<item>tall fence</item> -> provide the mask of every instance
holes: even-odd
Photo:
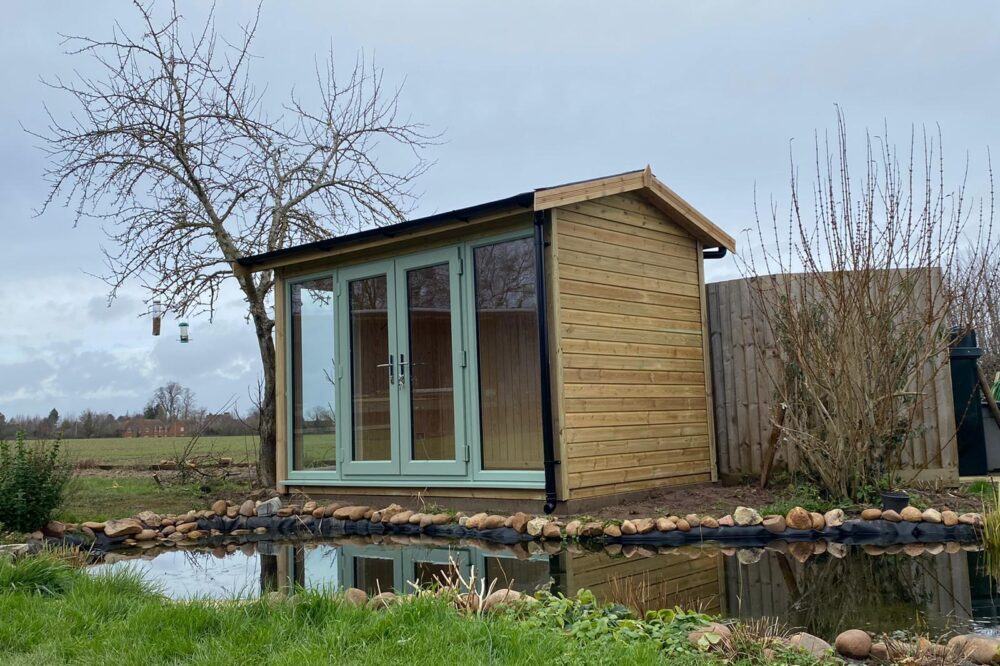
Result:
[[[759,311],[761,299],[754,298],[751,290],[756,288],[747,279],[706,284],[718,464],[720,475],[732,477],[758,476],[762,469],[774,421],[776,396],[771,378],[781,374],[774,338]],[[904,456],[904,466],[913,472],[912,478],[923,481],[941,480],[950,482],[958,480],[958,458],[950,377],[946,358],[940,359],[945,369],[934,373],[932,392],[922,402],[917,417],[922,427],[921,432],[908,443]],[[779,438],[774,466],[795,470],[799,462],[793,448]]]

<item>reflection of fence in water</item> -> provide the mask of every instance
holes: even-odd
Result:
[[[833,636],[845,628],[862,626],[875,631],[891,631],[920,624],[937,634],[954,624],[967,622],[973,617],[968,552],[911,557],[902,554],[877,556],[854,553],[842,559],[821,555],[801,563],[785,553],[766,551],[757,563],[743,564],[735,557],[726,558],[725,573],[727,595],[726,616],[747,618],[778,617],[791,627],[799,627],[820,636]]]

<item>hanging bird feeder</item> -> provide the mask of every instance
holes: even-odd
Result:
[[[190,341],[189,334],[189,324],[185,321],[181,321],[179,324],[179,334],[181,343],[187,343]]]
[[[151,311],[152,319],[152,336],[160,336],[161,322],[164,311],[159,300],[154,300]]]

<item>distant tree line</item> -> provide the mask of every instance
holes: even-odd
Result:
[[[124,431],[137,422],[154,420],[167,424],[183,420],[191,425],[185,432],[190,435],[199,434],[203,436],[255,435],[259,418],[256,408],[245,415],[240,415],[235,408],[220,412],[211,412],[197,405],[193,391],[175,382],[169,382],[155,390],[142,412],[125,412],[118,415],[86,409],[78,414],[61,415],[57,408],[52,408],[47,415],[22,415],[8,416],[0,411],[0,440],[11,439],[18,432],[23,432],[26,437],[36,439],[81,439],[121,437]]]

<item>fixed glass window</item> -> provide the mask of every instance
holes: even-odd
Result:
[[[331,470],[336,468],[336,390],[334,356],[335,340],[334,287],[333,278],[326,277],[291,284],[291,334],[292,454],[292,470]]]

